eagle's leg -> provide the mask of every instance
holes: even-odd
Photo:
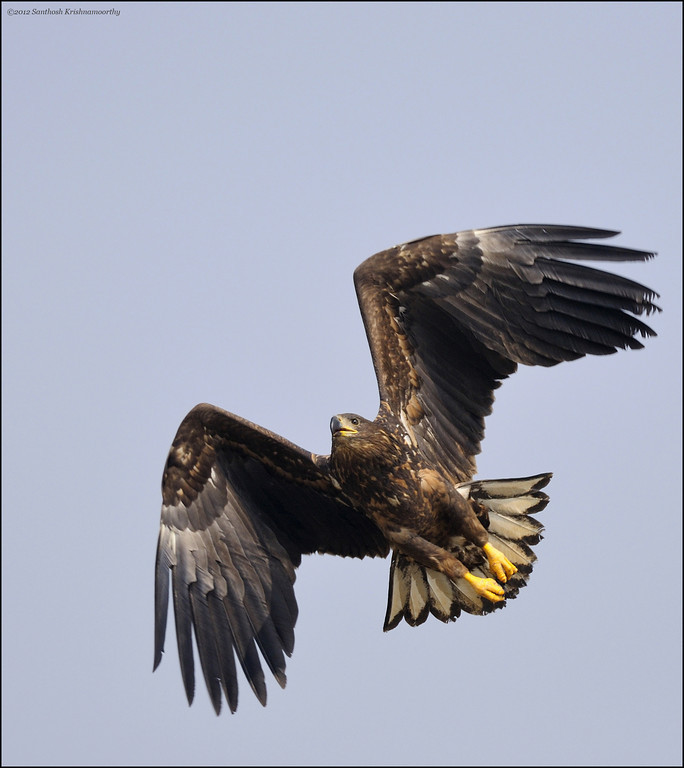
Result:
[[[436,569],[444,573],[453,581],[464,579],[468,581],[478,594],[492,602],[499,602],[504,600],[504,589],[494,579],[478,577],[471,573],[463,563],[451,552],[426,540],[411,530],[390,524],[383,527],[385,534],[395,548],[428,568]]]

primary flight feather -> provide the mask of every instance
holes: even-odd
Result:
[[[314,455],[267,430],[212,405],[196,405],[181,423],[169,453],[162,481],[163,502],[155,572],[155,670],[162,658],[171,590],[181,671],[188,700],[192,704],[195,687],[193,633],[208,693],[218,715],[224,695],[233,713],[238,703],[237,663],[262,705],[267,703],[263,659],[280,685],[285,687],[285,657],[292,654],[298,609],[294,593],[295,570],[303,554],[324,553],[353,557],[392,555],[385,631],[405,620],[415,627],[431,614],[446,623],[464,611],[482,615],[502,606],[528,581],[543,526],[531,515],[546,507],[550,472],[518,479],[473,480],[486,417],[491,411],[496,387],[521,364],[541,366],[643,346],[637,338],[656,335],[639,317],[654,312],[656,293],[633,281],[576,262],[646,260],[655,254],[585,241],[615,236],[614,231],[555,225],[517,225],[428,237],[399,245],[370,257],[355,270],[354,281],[378,382],[381,406],[373,422],[356,414],[338,414],[331,419],[332,446],[330,455]]]

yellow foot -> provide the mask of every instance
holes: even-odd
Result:
[[[488,578],[480,578],[468,572],[464,577],[473,587],[479,595],[493,602],[499,602],[504,600],[504,590],[494,579]]]
[[[488,560],[489,569],[499,582],[506,583],[510,577],[516,573],[518,569],[498,550],[489,543],[486,543],[483,548]]]

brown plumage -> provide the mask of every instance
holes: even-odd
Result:
[[[584,356],[643,346],[635,337],[655,335],[637,316],[655,311],[654,292],[630,280],[574,263],[583,260],[646,260],[654,254],[578,241],[613,236],[614,232],[576,227],[521,225],[423,238],[372,256],[355,270],[354,280],[378,381],[381,409],[373,422],[351,413],[333,417],[331,455],[315,455],[262,428],[211,405],[196,406],[182,422],[170,450],[162,485],[163,501],[155,580],[155,669],[161,660],[167,621],[170,573],[182,677],[189,702],[194,696],[193,630],[208,691],[218,714],[223,692],[232,712],[238,705],[236,658],[261,704],[267,703],[260,653],[281,686],[285,685],[285,657],[292,653],[297,609],[293,586],[302,555],[315,552],[354,557],[385,556],[392,550],[386,631],[404,620],[415,626],[431,613],[444,622],[457,618],[462,610],[479,615],[504,605],[528,580],[542,526],[530,515],[544,508],[549,473],[518,479],[473,481],[475,462],[497,386],[521,364],[548,366]]]

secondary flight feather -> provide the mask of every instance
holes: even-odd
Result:
[[[504,606],[529,580],[542,527],[533,515],[546,507],[550,472],[517,479],[474,480],[486,416],[491,412],[495,389],[522,364],[543,366],[643,345],[638,339],[656,335],[640,318],[657,311],[655,292],[633,281],[585,265],[581,261],[645,261],[654,253],[586,241],[614,237],[615,231],[555,225],[517,225],[432,236],[399,245],[370,257],[355,270],[354,283],[378,381],[380,406],[374,421],[355,414],[336,414],[331,420],[331,454],[315,455],[264,428],[210,404],[197,405],[183,420],[171,447],[163,475],[161,521],[155,572],[155,670],[162,658],[171,592],[181,671],[188,702],[192,703],[195,687],[193,634],[207,690],[218,715],[224,696],[232,713],[238,704],[238,665],[261,704],[267,704],[263,660],[279,684],[285,686],[286,657],[292,654],[298,609],[294,593],[295,571],[305,554],[322,553],[351,557],[392,557],[385,631],[404,621],[415,627],[432,615],[447,623],[465,612],[481,615]]]

